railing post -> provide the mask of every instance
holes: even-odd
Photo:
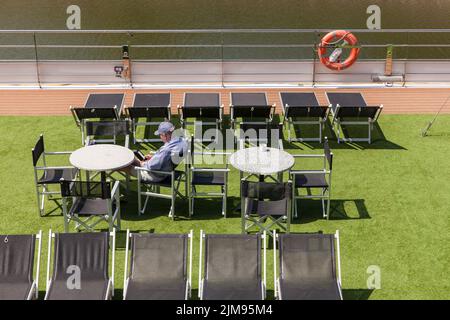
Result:
[[[36,34],[37,33],[33,32],[33,41],[34,45],[35,61],[36,71],[37,81],[40,89],[42,89],[40,77],[39,66],[38,54],[37,47]]]

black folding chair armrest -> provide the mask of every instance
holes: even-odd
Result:
[[[300,174],[326,174],[331,172],[328,170],[322,169],[324,170],[290,170],[289,173],[293,175]]]
[[[172,175],[172,172],[164,171],[155,170],[151,170],[141,167],[135,167],[135,168],[139,175],[140,173],[140,171],[145,171],[151,173],[155,173],[169,176]]]
[[[72,151],[59,151],[53,152],[45,151],[44,154],[47,155],[66,155],[71,154],[74,152]]]

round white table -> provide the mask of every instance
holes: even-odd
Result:
[[[134,153],[129,149],[121,146],[109,144],[99,144],[97,145],[85,146],[73,152],[69,159],[70,163],[76,168],[87,171],[101,171],[104,176],[104,172],[117,170],[129,166],[134,160]]]
[[[255,147],[242,149],[237,151],[231,155],[229,160],[231,165],[240,171],[252,174],[259,175],[261,181],[263,181],[265,175],[268,175],[280,173],[289,169],[294,165],[294,157],[288,153],[282,150],[274,148],[270,148],[263,146]]]

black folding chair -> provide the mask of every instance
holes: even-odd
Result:
[[[178,157],[173,156],[171,157],[172,165],[172,170],[170,171],[151,170],[141,167],[136,167],[138,184],[138,214],[141,215],[144,213],[148,203],[149,198],[152,197],[172,200],[168,217],[175,218],[175,207],[176,197],[186,198],[187,194],[187,183],[186,172],[188,171],[187,164],[185,166],[185,171],[176,170],[177,166],[184,161],[185,157],[184,150],[180,150]],[[155,175],[163,178],[156,181],[149,181],[142,178],[142,172],[146,172],[151,175]],[[180,191],[180,186],[183,178],[185,183],[185,194],[183,195]],[[169,189],[169,193],[165,194],[161,192],[161,187]],[[146,197],[144,203],[142,201],[142,197]]]
[[[122,107],[124,99],[124,94],[120,93],[121,94],[89,94],[84,106],[85,107],[75,107],[71,106],[70,110],[77,126],[80,127],[82,138],[82,143],[85,144],[85,123],[93,119],[112,120],[118,120],[122,112]]]
[[[191,136],[189,158],[188,183],[189,215],[192,216],[194,212],[194,199],[200,197],[222,197],[222,214],[226,219],[228,186],[228,174],[230,170],[228,167],[228,157],[231,153],[225,152],[204,150],[204,148],[200,145],[200,150],[196,151],[195,144],[195,139]],[[220,167],[204,167],[205,157],[210,157],[212,163],[217,159],[219,159]],[[200,192],[196,189],[199,187],[204,187],[207,186],[208,190]],[[214,187],[220,187],[220,192],[209,191]],[[201,159],[198,161],[195,159]]]
[[[91,145],[105,143],[114,144],[118,144],[119,142],[123,142],[124,147],[129,148],[130,122],[127,120],[118,120],[116,121],[90,121],[85,124],[86,128],[86,136],[85,145]]]
[[[71,181],[61,180],[61,195],[63,199],[63,204],[64,226],[65,232],[68,232],[70,222],[75,221],[75,230],[83,230],[94,231],[94,227],[101,222],[104,221],[108,223],[110,232],[115,228],[120,229],[120,224],[121,220],[120,213],[120,200],[119,181],[115,182],[111,191],[111,183],[103,181]]]
[[[143,138],[137,138],[137,133],[138,127],[143,127],[144,131],[158,126],[161,121],[170,121],[171,117],[170,93],[138,93],[134,95],[133,103],[131,107],[125,107],[125,114],[132,121],[133,144],[144,142],[159,142],[160,138],[145,138],[145,134]],[[146,121],[139,121],[143,118]]]
[[[330,106],[320,106],[315,94],[311,92],[280,92],[280,98],[282,102],[283,112],[284,117],[283,122],[287,123],[288,127],[288,141],[317,141],[322,142],[322,136],[324,127],[327,119]],[[295,130],[295,125],[319,125],[319,132],[318,137],[302,137],[300,132],[296,138],[291,138],[291,131],[293,126]]]
[[[50,229],[49,234],[47,273],[47,287],[45,300],[104,300],[111,299],[114,294],[115,238],[115,232],[77,233],[53,233]],[[52,246],[53,238],[54,240],[54,246],[52,276],[50,277]],[[109,275],[109,254],[110,249],[112,258],[111,265],[111,278]]]
[[[329,219],[331,195],[331,183],[333,159],[333,154],[329,146],[327,137],[325,137],[324,146],[324,154],[295,154],[292,156],[296,159],[312,159],[316,158],[323,159],[323,166],[319,169],[305,170],[307,169],[292,169],[288,172],[293,183],[293,201],[294,217],[298,217],[298,210],[297,199],[320,199],[322,203],[322,212],[324,218]],[[312,189],[320,190],[320,194],[312,194]],[[307,194],[300,194],[301,190],[306,190]]]
[[[42,241],[42,233],[40,230],[38,234],[26,235],[0,235],[0,300],[29,300],[38,298],[38,290],[40,263],[40,257]],[[33,276],[36,245],[36,239],[38,239],[38,250],[35,276]]]
[[[327,96],[331,106],[331,111],[333,118],[332,125],[338,139],[339,144],[341,140],[343,141],[356,142],[361,141],[371,143],[371,134],[373,129],[374,123],[376,123],[383,109],[383,105],[375,106],[368,106],[365,101],[361,93],[333,93],[327,92]],[[342,125],[352,125],[367,126],[368,130],[368,138],[363,138],[341,137],[340,130]]]
[[[245,133],[251,129],[257,132],[261,130],[267,129],[267,125],[272,122],[275,109],[275,105],[268,105],[265,93],[231,93],[231,98],[230,113],[232,129],[235,131],[239,123],[239,131],[236,135],[236,140],[240,148],[242,148],[245,142],[254,143],[258,144],[260,142],[268,144],[267,138],[265,139],[259,135],[254,136],[253,134]]]
[[[199,289],[199,298],[205,300],[264,300],[266,287],[266,243],[265,235],[258,234],[250,235],[205,234],[201,230],[200,235]],[[262,278],[261,249],[261,242],[264,242],[263,257],[263,263],[264,269]],[[205,248],[204,258],[203,256],[203,241]],[[204,274],[202,271],[202,264],[204,264]]]
[[[335,234],[277,234],[274,238],[274,279],[275,297],[281,300],[342,300],[341,281],[340,255],[339,246],[339,233],[337,230]],[[279,258],[279,273],[277,273],[276,242],[278,238]]]
[[[32,155],[36,192],[38,204],[38,208],[40,216],[45,215],[45,201],[47,196],[48,201],[52,195],[58,195],[61,193],[57,190],[51,191],[49,186],[58,185],[61,178],[68,180],[73,180],[78,176],[79,170],[71,166],[49,166],[47,163],[47,156],[64,155],[69,155],[73,152],[66,151],[56,152],[50,152],[45,150],[44,138],[42,134],[41,134],[37,142],[32,150]]]
[[[188,125],[194,124],[194,136],[196,141],[216,141],[222,127],[223,107],[220,103],[220,93],[185,93],[183,105],[177,107],[178,112],[183,130]],[[212,137],[203,137],[203,133],[202,130],[203,126],[214,126],[215,130]],[[195,122],[189,122],[187,118],[195,118]]]
[[[125,257],[124,286],[124,291],[123,296],[124,300],[178,300],[189,299],[191,292],[192,262],[192,252],[193,230],[188,234],[154,234],[130,233],[128,229]],[[129,245],[131,245],[131,255],[129,258]],[[189,271],[188,268],[188,254],[189,256]],[[188,252],[188,242],[190,247]]]
[[[267,232],[273,237],[274,231],[272,228],[277,226],[289,234],[290,227],[291,215],[292,184],[290,181],[286,183],[256,182],[241,179],[241,197],[242,231],[244,233],[250,232],[251,228],[256,227]],[[271,221],[267,226],[266,222],[267,220]]]

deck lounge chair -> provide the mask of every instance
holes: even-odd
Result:
[[[266,272],[265,268],[266,256],[265,235],[258,234],[248,235],[205,234],[201,230],[200,237],[199,287],[199,297],[204,300],[261,300],[265,299],[265,284]],[[264,269],[264,274],[262,279],[261,250],[261,242],[264,241],[263,261]],[[203,240],[205,248],[204,260],[202,261]],[[202,265],[204,261],[204,275],[202,272]]]
[[[239,131],[236,135],[236,140],[239,148],[243,148],[243,143],[248,142],[251,144],[268,143],[268,138],[261,134],[259,134],[261,130],[269,130],[268,125],[272,122],[275,109],[275,105],[268,105],[267,99],[265,93],[231,93],[231,103],[230,108],[232,129],[236,130],[239,124]]]
[[[125,260],[124,287],[124,300],[184,300],[190,298],[191,288],[193,230],[188,234],[154,234],[130,233],[128,229],[127,238]],[[131,255],[129,258],[129,245],[131,245]],[[189,271],[188,268],[188,253],[189,255]],[[188,252],[188,241],[190,247]]]
[[[275,297],[281,300],[342,300],[340,267],[339,234],[337,230],[336,234],[277,234],[274,238],[274,263]],[[279,246],[279,273],[277,273],[277,265],[276,242],[277,238]]]
[[[383,105],[375,106],[368,106],[361,93],[336,93],[327,92],[327,96],[330,104],[331,104],[331,112],[333,117],[332,121],[332,125],[337,137],[339,144],[342,139],[342,141],[357,142],[359,141],[371,143],[371,135],[374,123],[378,120],[383,108]],[[367,126],[368,130],[368,138],[363,138],[341,137],[340,134],[341,125],[354,125]]]
[[[220,104],[220,93],[185,93],[184,98],[184,102],[182,106],[177,107],[183,129],[185,129],[186,125],[195,124],[194,133],[195,141],[216,141],[222,126],[223,109],[223,105]],[[214,138],[203,137],[202,126],[214,126],[216,131]],[[187,118],[195,118],[195,122],[188,122]],[[199,124],[201,127],[197,128]]]
[[[90,94],[85,103],[84,107],[70,107],[70,110],[77,126],[80,127],[82,138],[83,145],[85,141],[85,123],[93,119],[111,120],[115,120],[119,119],[122,111],[122,107],[124,99],[124,94],[120,93],[121,94]]]
[[[42,239],[42,231],[37,234],[29,235],[0,235],[0,300],[26,300],[37,299],[38,295],[38,285],[40,265],[40,258]],[[36,239],[38,239],[38,250],[36,266],[36,273],[33,277],[36,243]]]
[[[114,293],[115,232],[77,233],[53,233],[50,229],[49,235],[47,274],[47,290],[45,300],[106,300],[111,298]],[[52,239],[54,239],[54,250],[53,269],[51,279],[50,274],[52,250]],[[109,254],[110,246],[109,241],[111,241],[112,269],[110,278],[109,274]]]
[[[139,93],[134,95],[133,103],[131,107],[125,107],[125,114],[132,121],[133,144],[145,142],[159,142],[160,138],[137,138],[137,128],[141,126],[145,129],[148,129],[159,125],[159,123],[165,120],[170,121],[171,117],[170,102],[171,97],[169,93]],[[144,118],[146,121],[139,121],[140,118]],[[152,130],[151,134],[153,134]]]
[[[282,102],[284,121],[288,126],[288,141],[317,141],[322,142],[322,135],[330,106],[320,106],[315,94],[311,92],[280,92],[280,98]],[[299,136],[296,138],[291,138],[291,127],[297,124],[300,125],[318,125],[319,127],[318,137],[303,137]]]

